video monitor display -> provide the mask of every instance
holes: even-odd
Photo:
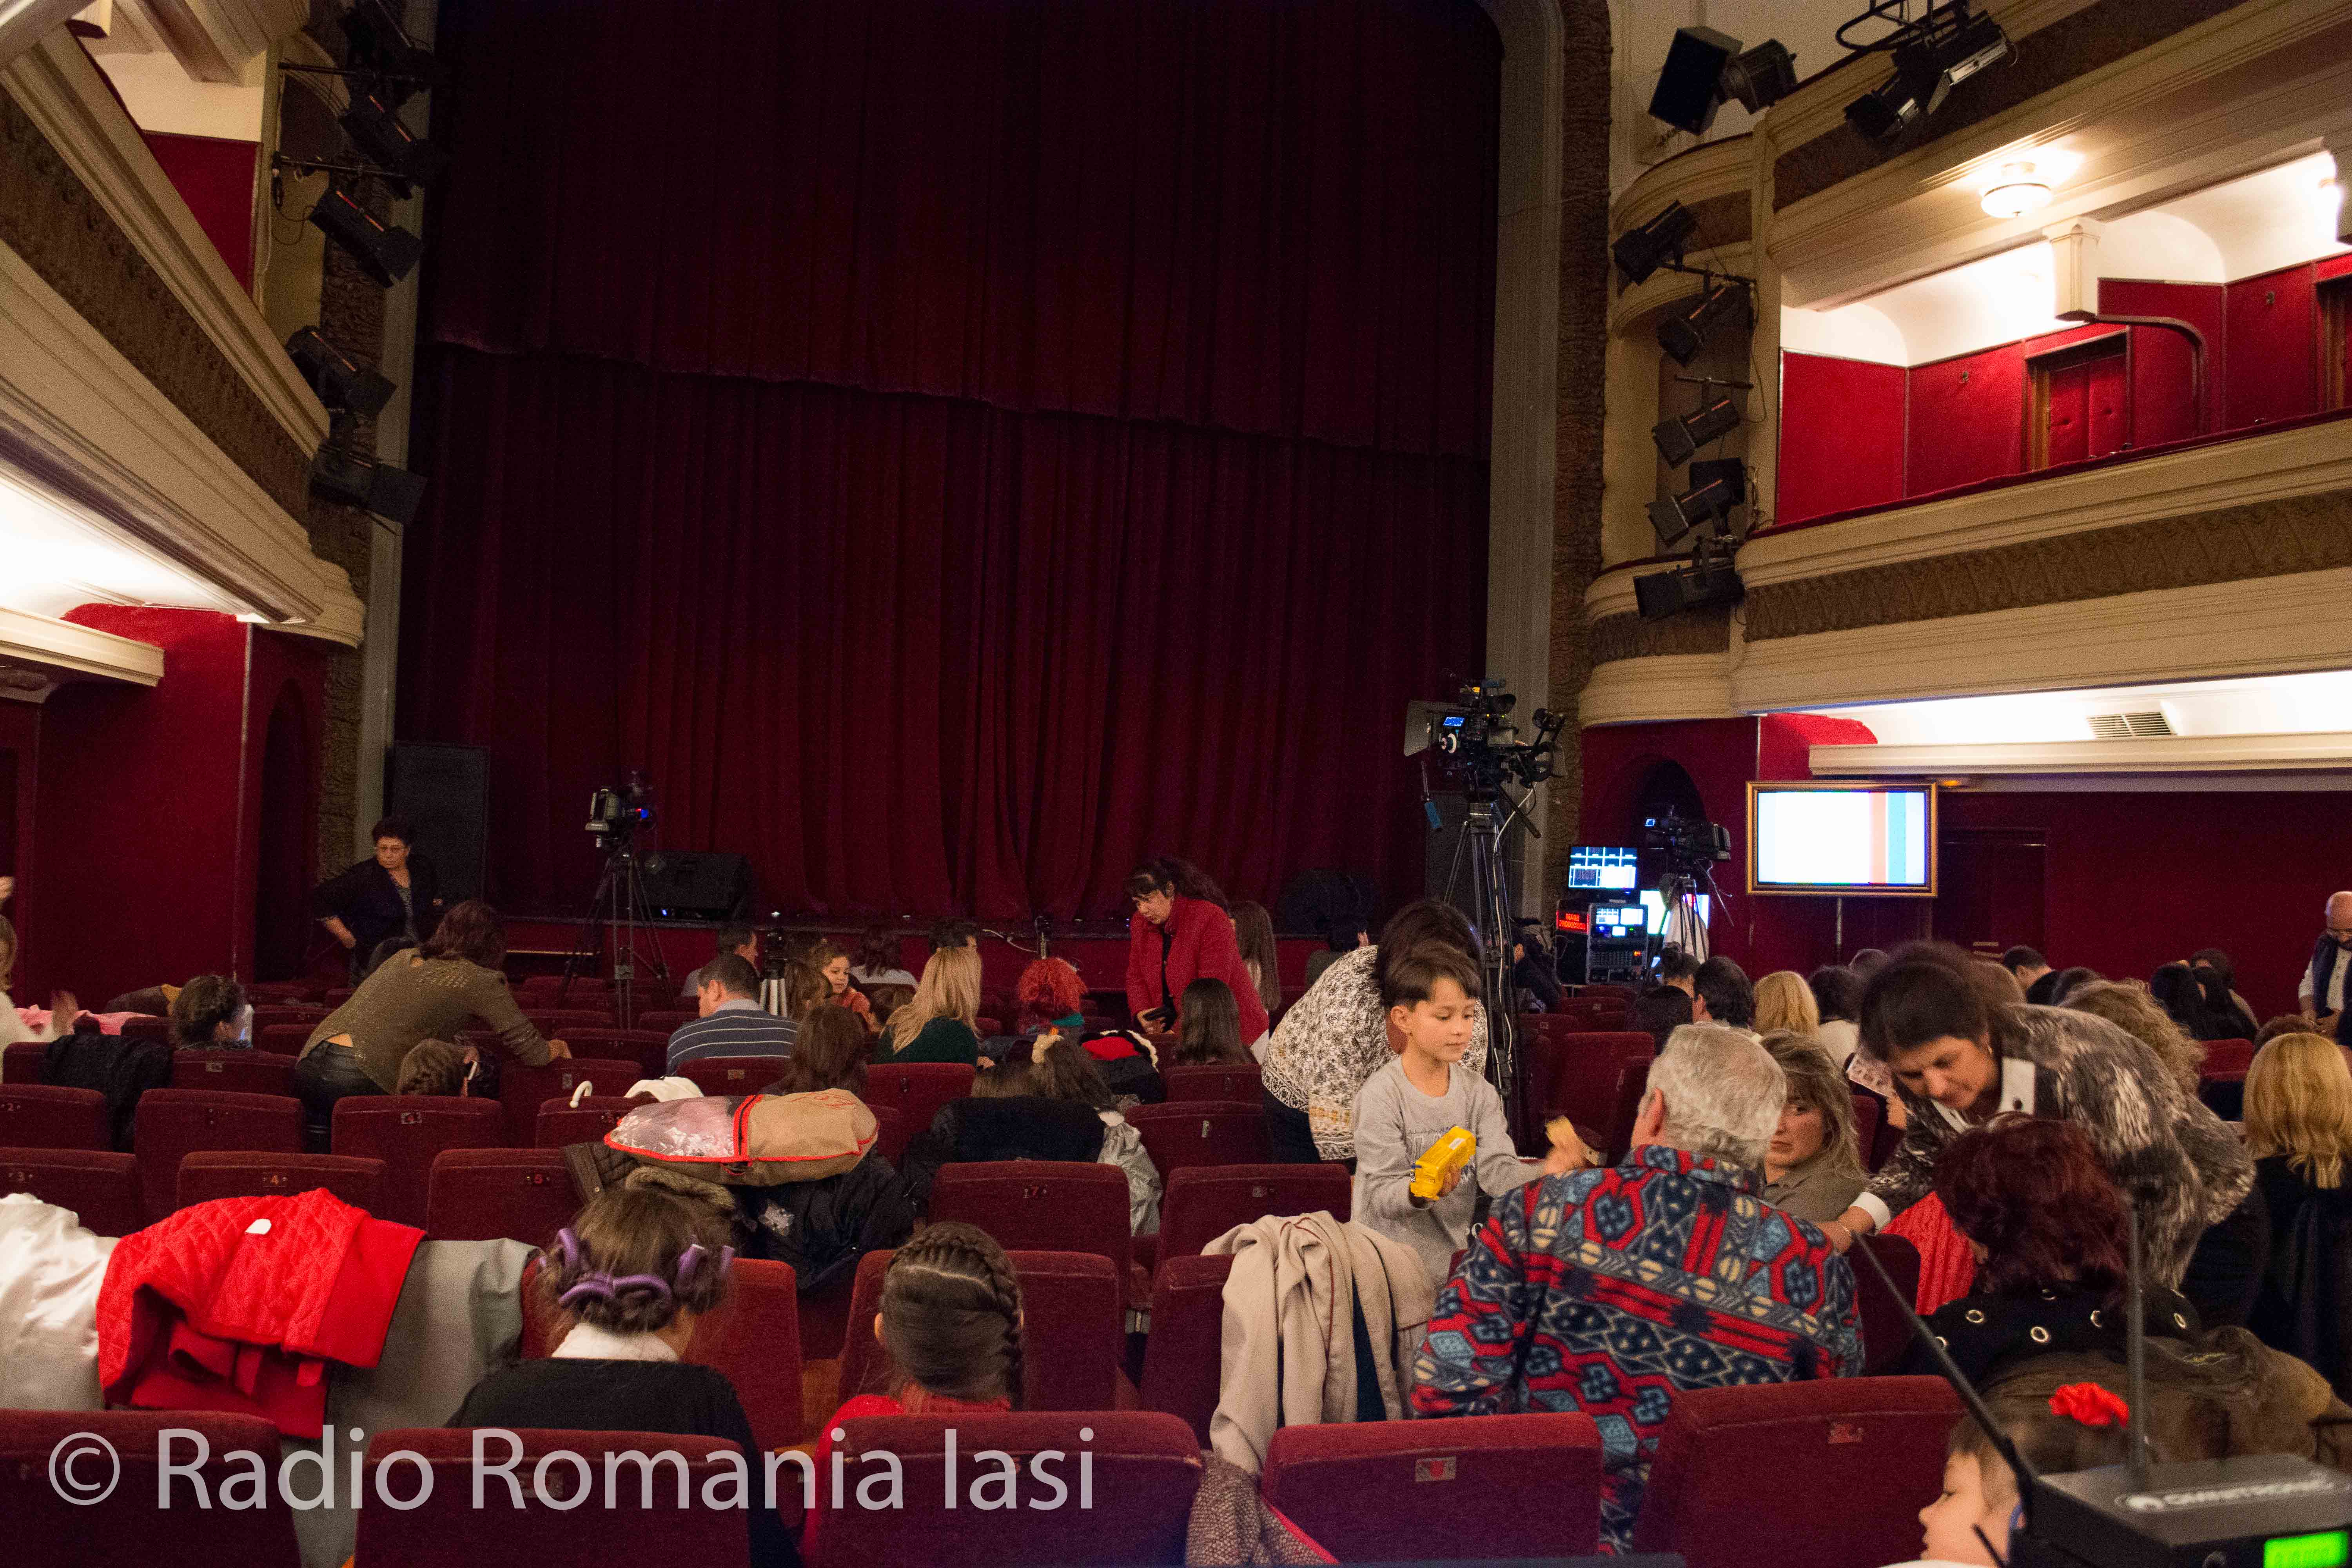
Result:
[[[1748,889],[1755,893],[1862,893],[1883,896],[1933,897],[1937,889],[1937,793],[1932,784],[1893,786],[1752,783],[1749,787]]]
[[[1632,892],[1638,887],[1638,851],[1632,847],[1578,846],[1571,848],[1568,883],[1570,889]]]
[[[1645,908],[1638,903],[1625,905],[1597,905],[1591,911],[1591,932],[1594,937],[1612,941],[1641,940],[1648,929]]]

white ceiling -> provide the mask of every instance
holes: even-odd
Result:
[[[2352,731],[2352,669],[2209,681],[1863,705],[1820,710],[1838,718],[1859,721],[1885,745],[1976,745],[2085,742],[2096,738],[2089,721],[2095,715],[2160,712],[2177,736],[2207,738]]]
[[[0,466],[0,606],[53,618],[80,605],[97,602],[200,608],[241,614],[250,608],[132,540],[103,521],[69,505],[22,473]]]

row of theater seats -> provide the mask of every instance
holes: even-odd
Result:
[[[875,1470],[863,1455],[895,1454],[904,1480],[900,1507],[829,1511],[819,1531],[812,1568],[961,1568],[971,1562],[1181,1563],[1201,1468],[1199,1435],[1175,1416],[1153,1411],[1030,1412],[1005,1415],[866,1418],[844,1424],[849,1485]],[[1916,1550],[1918,1501],[1933,1494],[1957,1401],[1937,1378],[1881,1378],[1694,1391],[1679,1395],[1665,1421],[1633,1542],[1635,1552],[1677,1552],[1692,1568],[1798,1568],[1897,1562]],[[1289,1426],[1275,1434],[1259,1482],[1262,1496],[1334,1561],[1543,1560],[1593,1552],[1597,1535],[1601,1436],[1589,1416],[1511,1415],[1381,1424]],[[740,1512],[678,1503],[674,1468],[658,1468],[650,1489],[631,1484],[638,1467],[620,1465],[610,1505],[553,1507],[528,1484],[536,1471],[555,1505],[572,1501],[580,1470],[537,1460],[551,1452],[583,1455],[594,1485],[608,1454],[678,1454],[691,1500],[708,1499],[728,1472],[720,1442],[654,1434],[521,1432],[520,1506],[493,1480],[475,1508],[471,1433],[406,1428],[372,1435],[361,1477],[370,1501],[359,1511],[356,1568],[463,1568],[517,1561],[689,1562],[702,1568],[745,1564],[747,1539]],[[0,1413],[0,1510],[30,1562],[235,1561],[253,1568],[291,1568],[298,1561],[290,1511],[269,1489],[253,1511],[195,1509],[190,1481],[176,1479],[178,1508],[157,1512],[157,1433],[171,1425],[202,1434],[212,1458],[195,1470],[214,1496],[242,1470],[227,1456],[254,1452],[274,1471],[279,1445],[266,1422],[205,1413]],[[1025,1478],[1038,1454],[1090,1455],[1091,1508],[977,1510],[947,1502],[950,1429],[968,1487],[978,1451],[1008,1453]],[[53,1449],[77,1433],[104,1437],[121,1457],[118,1485],[104,1507],[77,1508],[57,1495],[46,1471]],[[780,1466],[778,1494],[787,1519],[798,1513],[798,1469]]]

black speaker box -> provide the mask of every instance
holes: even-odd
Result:
[[[727,852],[660,851],[646,858],[640,873],[645,898],[656,915],[663,918],[720,921],[740,917],[751,900],[754,879],[747,856]]]
[[[396,744],[388,750],[384,796],[386,815],[407,817],[417,836],[415,845],[438,868],[443,897],[448,904],[485,896],[488,753],[486,749],[455,744]]]

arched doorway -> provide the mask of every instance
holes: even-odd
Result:
[[[290,681],[280,690],[267,724],[259,792],[260,815],[255,904],[256,933],[254,978],[264,981],[296,978],[302,973],[309,924],[309,896],[314,881],[316,792],[310,725],[299,688]]]

